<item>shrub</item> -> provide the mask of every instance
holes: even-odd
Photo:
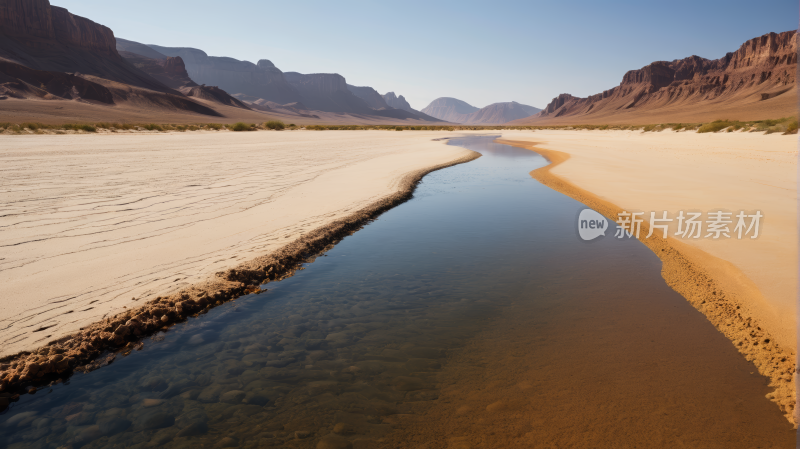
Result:
[[[96,132],[97,130],[98,129],[94,126],[90,125],[81,125],[80,124],[79,129],[87,132]]]
[[[164,130],[163,127],[157,124],[146,124],[141,127],[145,129],[145,130],[154,131],[162,131]]]
[[[286,125],[281,121],[273,120],[271,121],[267,121],[264,125],[266,128],[276,130],[281,130],[285,129]],[[293,125],[288,125],[291,126],[295,126]]]
[[[717,120],[710,123],[704,124],[699,128],[697,132],[700,133],[717,132],[732,125],[731,122],[727,120]]]
[[[403,131],[403,127],[399,126],[398,125],[395,129],[395,131]]]
[[[223,126],[222,124],[211,123],[206,125],[206,128],[213,130],[221,130]]]
[[[787,127],[786,132],[783,134],[797,134],[798,132],[798,120],[796,119],[792,121],[787,125]]]
[[[249,124],[242,122],[238,122],[230,126],[231,130],[236,132],[245,131],[249,131],[253,130],[254,125],[253,124]]]

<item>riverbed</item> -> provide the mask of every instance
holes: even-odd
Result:
[[[495,136],[453,138],[449,143],[481,152],[480,159],[426,175],[410,201],[394,208],[307,265],[289,279],[264,285],[266,292],[242,297],[145,341],[143,349],[116,356],[108,366],[23,397],[0,417],[0,444],[11,448],[102,447],[290,447],[294,448],[471,447],[794,447],[794,430],[768,398],[767,382],[704,317],[662,281],[659,259],[638,241],[613,238],[613,228],[604,237],[588,242],[579,239],[575,223],[583,205],[537,183],[527,173],[548,163],[534,152],[493,143]]]

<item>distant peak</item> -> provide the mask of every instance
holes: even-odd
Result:
[[[269,60],[265,59],[262,59],[258,61],[257,66],[258,68],[263,69],[272,68],[276,68],[274,64]]]

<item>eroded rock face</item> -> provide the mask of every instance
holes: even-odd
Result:
[[[385,94],[384,93],[383,98],[387,105],[394,108],[406,110],[410,112],[417,112],[410,105],[406,100],[403,95],[398,96],[393,92],[389,92]]]
[[[85,18],[72,14],[66,9],[50,5],[47,0],[7,0],[0,3],[0,58],[35,70],[78,74],[82,77],[92,76],[170,94],[177,93],[125,62],[117,51],[113,30]],[[30,89],[18,87],[11,89],[28,97]],[[123,93],[115,101],[124,97]],[[177,100],[169,99],[172,104]]]
[[[779,33],[769,33],[747,41],[736,51],[716,60],[710,60],[697,56],[671,61],[656,61],[640,69],[627,72],[619,86],[586,98],[580,98],[564,93],[555,98],[536,118],[574,117],[597,115],[615,110],[643,109],[648,110],[683,104],[688,105],[710,100],[760,95],[763,100],[773,98],[785,92],[796,83],[797,47],[796,30]]]
[[[190,78],[197,83],[216,86],[228,92],[239,93],[283,104],[302,100],[300,94],[287,82],[283,73],[267,60],[262,60],[257,64],[226,57],[213,57],[198,49],[185,47],[163,47],[151,44],[149,47],[161,54],[171,57],[180,57],[184,63],[187,72]]]
[[[4,34],[8,36],[49,39],[55,39],[55,31],[53,25],[51,7],[48,0],[8,0],[0,3],[0,34]]]
[[[374,110],[363,100],[352,93],[348,88],[345,78],[338,74],[327,74],[323,73],[311,74],[303,74],[295,72],[285,72],[286,81],[300,94],[303,103],[311,109],[332,112],[342,112],[366,114],[373,114]]]
[[[65,44],[102,53],[111,58],[119,59],[120,57],[116,50],[116,41],[112,30],[107,27],[98,24],[88,19],[71,14],[68,10],[60,7],[51,6],[52,21],[55,33],[55,38]]]
[[[365,86],[353,86],[348,84],[347,87],[353,94],[365,101],[370,108],[375,109],[394,107],[387,104],[383,97],[376,90],[371,87]]]
[[[85,18],[71,14],[68,10],[50,5],[48,0],[8,0],[0,4],[0,33],[9,37],[24,38],[54,39],[66,45],[87,49],[103,53],[111,57],[119,58],[113,33],[110,29]]]
[[[164,59],[153,59],[137,54],[121,50],[120,54],[124,59],[136,67],[165,85],[171,88],[176,89],[186,86],[198,86],[190,78],[185,68],[183,61],[180,57],[167,57]]]

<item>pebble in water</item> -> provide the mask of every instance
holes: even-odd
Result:
[[[165,340],[149,348],[153,357],[163,353],[147,366],[148,373],[114,372],[119,379],[97,386],[74,383],[60,390],[65,396],[29,415],[0,416],[0,426],[17,423],[9,440],[13,443],[48,441],[91,449],[111,447],[134,448],[257,447],[291,445],[301,448],[330,447],[372,448],[393,429],[389,422],[400,422],[420,410],[418,405],[438,398],[435,375],[445,361],[448,351],[460,346],[493,311],[477,301],[460,301],[468,292],[456,291],[425,299],[424,307],[415,307],[404,283],[389,285],[383,294],[363,283],[291,291],[283,301],[268,308],[254,307],[244,325],[226,320],[245,313],[233,312],[249,302],[241,298],[224,319],[202,319],[167,334]],[[411,291],[422,297],[433,284],[423,278]],[[119,362],[88,375],[87,378],[115,370]],[[341,301],[319,301],[320,297],[355,298]],[[457,311],[472,309],[466,321]]]

